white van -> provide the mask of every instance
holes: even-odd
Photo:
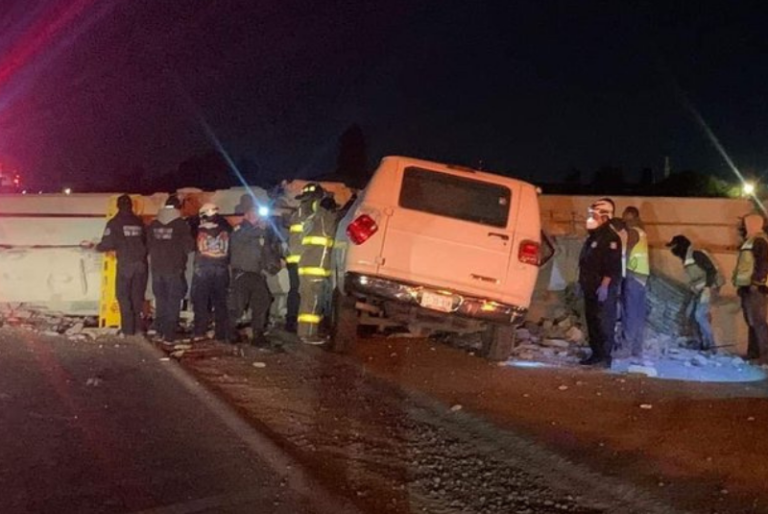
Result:
[[[514,327],[522,322],[530,303],[540,265],[541,229],[537,188],[528,183],[463,167],[393,156],[384,158],[368,185],[340,222],[336,243],[332,325],[332,347],[343,352],[355,341],[362,321],[420,327],[420,331],[463,332],[484,331],[484,354],[491,359],[506,359],[512,347]]]

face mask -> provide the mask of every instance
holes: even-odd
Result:
[[[596,213],[591,210],[588,212],[588,216],[586,220],[586,229],[589,230],[594,230],[598,228],[599,226],[599,222],[596,216]]]

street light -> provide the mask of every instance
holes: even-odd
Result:
[[[70,195],[72,193],[72,189],[69,187],[67,187],[63,189],[63,193],[66,195]]]
[[[742,191],[744,196],[750,196],[754,195],[756,188],[755,184],[752,182],[744,182],[743,184]]]

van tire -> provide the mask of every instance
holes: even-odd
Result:
[[[356,342],[358,331],[358,314],[355,307],[356,301],[354,296],[345,296],[335,289],[333,297],[333,306],[330,348],[333,352],[340,353],[348,353],[352,348]]]
[[[489,325],[482,334],[482,356],[487,359],[493,361],[505,361],[510,357],[514,344],[515,328],[508,325]]]

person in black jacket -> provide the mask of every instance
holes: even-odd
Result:
[[[100,252],[115,251],[117,260],[116,295],[120,310],[121,318],[121,332],[128,337],[144,331],[142,318],[147,282],[147,260],[146,237],[143,221],[132,212],[133,204],[129,195],[121,195],[117,200],[118,213],[108,221],[100,243],[95,247]]]
[[[189,253],[195,250],[194,240],[189,225],[181,216],[180,209],[181,205],[177,197],[171,195],[148,229],[148,246],[152,276],[152,286],[155,299],[155,328],[162,342],[171,343],[175,340],[182,301],[187,291],[185,272]]]
[[[279,241],[265,219],[259,216],[256,207],[252,207],[245,211],[242,221],[233,231],[230,242],[231,285],[230,290],[230,321],[232,329],[229,342],[237,342],[236,322],[247,308],[251,310],[252,344],[266,347],[267,341],[264,335],[270,306],[272,299],[267,283],[265,273],[273,275],[281,270],[281,251],[279,247]]]
[[[227,303],[227,295],[229,284],[229,246],[232,227],[226,219],[220,215],[218,207],[211,203],[206,203],[199,209],[199,219],[194,225],[196,229],[195,237],[196,247],[191,297],[193,305],[194,316],[193,339],[200,340],[205,338],[213,309],[215,328],[215,339],[225,341],[228,337],[229,327],[229,319]]]
[[[614,203],[609,199],[600,199],[590,207],[586,225],[589,234],[582,248],[579,260],[579,285],[584,295],[585,313],[590,346],[592,351],[592,355],[580,362],[585,365],[597,365],[610,368],[612,359],[611,355],[615,342],[615,331],[618,303],[618,294],[622,276],[622,245],[620,237],[611,226],[610,222],[614,212]]]

